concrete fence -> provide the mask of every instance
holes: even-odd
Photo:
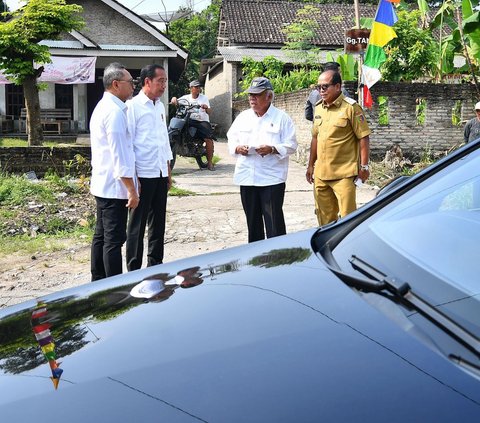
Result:
[[[89,146],[48,147],[40,146],[34,147],[0,147],[0,172],[4,173],[21,174],[25,174],[33,171],[39,177],[43,177],[49,170],[61,176],[68,175],[76,176],[85,175],[90,175],[90,170],[91,150]]]

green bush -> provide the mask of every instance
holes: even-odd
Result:
[[[0,205],[24,205],[31,201],[42,202],[53,202],[55,197],[50,188],[41,183],[30,181],[24,177],[14,176],[0,176]]]

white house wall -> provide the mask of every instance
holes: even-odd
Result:
[[[219,125],[218,132],[221,136],[225,135],[232,123],[232,92],[235,92],[236,87],[232,87],[232,81],[237,80],[234,74],[235,67],[230,63],[223,61],[223,71],[220,71],[212,76],[209,74],[205,84],[205,93],[209,99],[212,108],[211,117],[211,121]]]
[[[73,105],[74,103],[73,117],[74,121],[78,122],[78,131],[82,132],[87,130],[86,124],[87,120],[87,84],[78,84],[73,86]]]
[[[42,109],[51,109],[55,108],[55,84],[51,83],[47,83],[47,88],[48,89],[39,91],[39,95],[40,107]]]
[[[0,114],[2,115],[6,115],[6,94],[5,85],[1,84],[3,85],[0,85]]]

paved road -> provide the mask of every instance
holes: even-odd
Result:
[[[235,162],[235,158],[228,154],[226,142],[216,142],[215,152],[221,159],[214,172],[198,169],[192,160],[182,158],[178,161],[174,170],[174,180],[177,187],[193,191],[199,195],[192,197],[171,197],[168,201],[166,260],[181,258],[188,255],[221,249],[247,242],[246,222],[241,205],[238,186],[233,185],[232,181]],[[317,226],[317,221],[314,213],[312,187],[305,179],[305,166],[291,160],[290,165],[284,209],[287,228],[287,233]],[[376,190],[368,186],[363,186],[357,192],[357,204],[362,205],[374,197]],[[170,248],[169,244],[179,242],[190,248]]]
[[[165,255],[165,262],[222,249],[246,243],[247,235],[245,219],[241,205],[238,187],[232,184],[235,159],[228,154],[226,142],[216,142],[216,153],[221,159],[214,172],[199,169],[193,159],[178,158],[174,173],[175,186],[194,192],[196,195],[184,197],[169,197],[168,201]],[[89,239],[83,245],[69,245],[65,250],[36,254],[35,257],[18,255],[0,258],[0,308],[90,281]],[[317,226],[316,218],[314,214],[312,187],[305,181],[305,167],[291,160],[284,209],[288,233]],[[375,196],[375,190],[366,186],[358,190],[357,202],[360,206]]]

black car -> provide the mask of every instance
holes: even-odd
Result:
[[[51,295],[0,311],[0,415],[3,422],[152,422],[480,422],[480,142],[465,146],[422,172],[392,188],[356,212],[334,224],[129,273]]]

